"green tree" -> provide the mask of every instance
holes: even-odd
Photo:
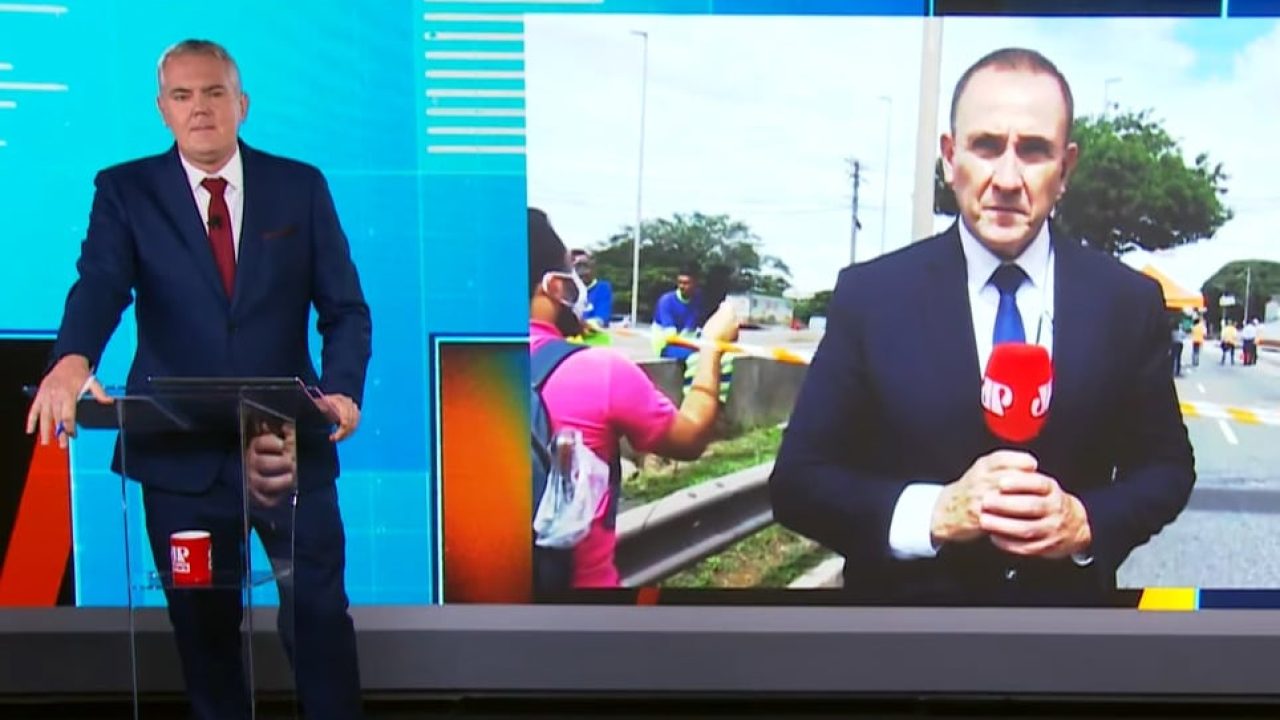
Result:
[[[1188,165],[1177,142],[1148,111],[1119,114],[1111,117],[1085,117],[1076,119],[1073,135],[1080,149],[1078,163],[1055,215],[1057,224],[1070,236],[1081,238],[1098,249],[1117,255],[1135,248],[1154,250],[1169,248],[1210,237],[1233,216],[1224,203],[1227,177],[1220,163],[1215,164],[1202,152]],[[957,215],[955,196],[943,178],[941,159],[935,169],[935,213]]]
[[[1206,301],[1206,310],[1208,318],[1216,323],[1222,319],[1220,299],[1224,294],[1235,297],[1235,304],[1226,308],[1225,318],[1239,322],[1244,321],[1246,285],[1248,289],[1249,319],[1256,318],[1260,320],[1264,317],[1265,306],[1272,296],[1280,295],[1280,263],[1257,260],[1242,260],[1228,263],[1205,282],[1201,289]]]
[[[796,303],[793,314],[796,319],[806,323],[814,316],[826,316],[828,307],[833,294],[833,290],[822,290],[809,297],[801,300]]]
[[[658,297],[672,288],[681,269],[690,265],[699,266],[705,279],[710,269],[720,265],[727,270],[726,293],[755,292],[779,296],[790,287],[790,270],[780,259],[760,252],[761,241],[746,224],[724,215],[689,214],[677,214],[670,218],[643,221],[642,228],[639,292],[639,315],[643,322],[649,320]],[[621,229],[593,251],[597,275],[614,283],[614,312],[629,312],[631,298],[634,225]]]

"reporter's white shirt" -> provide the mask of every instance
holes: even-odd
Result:
[[[1015,297],[1027,341],[1044,346],[1052,354],[1053,332],[1053,293],[1054,261],[1048,227],[1045,221],[1036,237],[1014,262],[1026,273],[1028,280],[1021,285]],[[984,371],[993,346],[992,336],[999,303],[999,291],[988,280],[1003,261],[984,247],[961,220],[958,227],[966,264],[968,296],[979,368]],[[899,496],[891,520],[888,542],[894,557],[901,559],[934,557],[939,549],[932,542],[930,520],[944,484],[931,480],[909,484]],[[959,478],[945,478],[943,482],[951,482]]]

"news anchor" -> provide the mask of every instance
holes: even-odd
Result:
[[[344,585],[345,543],[334,483],[339,471],[336,443],[356,431],[371,344],[371,316],[325,179],[317,168],[259,151],[239,142],[238,131],[249,107],[235,61],[220,44],[188,39],[165,50],[158,67],[158,108],[176,143],[169,151],[100,171],[87,231],[54,349],[54,362],[31,405],[27,429],[46,443],[75,435],[75,401],[86,389],[105,402],[106,397],[92,373],[126,306],[135,302],[138,347],[126,382],[129,391],[142,391],[149,376],[296,376],[323,389],[336,427],[331,434],[263,434],[252,443],[269,461],[251,474],[291,472],[290,467],[268,467],[287,444],[297,443],[298,486],[294,513],[265,507],[254,514],[254,524],[270,557],[276,545],[295,542],[292,588],[281,582],[281,634],[294,668],[299,700],[308,718],[355,718],[362,714],[354,632]],[[127,439],[128,475],[142,484],[148,534],[157,567],[168,568],[170,533],[195,528],[212,531],[215,570],[240,564],[242,474],[237,442],[213,438],[175,444]],[[193,714],[201,718],[248,718],[251,710],[240,654],[241,597],[238,590],[165,590]],[[322,375],[312,366],[308,346],[308,314],[314,305],[322,338]]]
[[[803,385],[769,481],[775,516],[781,523],[845,556],[844,590],[861,601],[933,604],[1102,604],[1110,601],[1120,563],[1183,510],[1195,481],[1193,455],[1167,366],[1168,346],[1162,292],[1155,282],[1055,231],[1048,217],[1066,188],[1079,151],[1071,139],[1073,104],[1069,83],[1049,60],[1033,50],[1003,49],[983,57],[961,76],[953,93],[949,131],[940,140],[946,180],[954,191],[960,211],[957,223],[944,232],[874,261],[842,270],[830,304],[828,326]],[[1007,342],[1037,344],[1052,353],[1051,401],[1041,427],[1021,441],[1001,440],[984,421],[983,379],[993,347]]]

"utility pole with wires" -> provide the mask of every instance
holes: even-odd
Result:
[[[850,254],[850,265],[856,262],[857,235],[860,229],[859,210],[859,192],[862,168],[859,159],[850,160],[851,169],[850,173],[852,184],[851,223]]]

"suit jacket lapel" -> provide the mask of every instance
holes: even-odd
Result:
[[[957,228],[953,225],[943,236],[922,279],[925,283],[916,290],[929,301],[922,303],[923,313],[920,327],[924,329],[925,351],[930,353],[930,377],[925,381],[938,395],[937,407],[948,409],[955,415],[944,419],[950,429],[947,440],[970,446],[975,437],[982,437],[985,430],[980,401],[981,378],[968,293],[966,264]]]
[[[1071,398],[1082,397],[1089,377],[1097,377],[1094,364],[1102,361],[1105,349],[1096,345],[1098,334],[1090,330],[1107,317],[1105,301],[1089,287],[1087,268],[1083,264],[1085,250],[1076,242],[1064,237],[1053,237],[1054,260],[1053,319],[1053,391],[1050,413],[1040,437],[1041,444],[1051,437],[1058,426],[1075,427],[1070,417],[1072,412]]]
[[[163,159],[157,178],[157,192],[163,210],[177,230],[177,234],[190,253],[199,274],[224,305],[227,300],[213,256],[207,234],[175,145]]]
[[[263,225],[262,220],[264,208],[255,199],[260,200],[263,196],[259,184],[264,182],[259,165],[259,158],[254,150],[241,143],[240,148],[243,171],[243,212],[235,278],[231,307],[233,314],[245,301],[245,296],[254,285],[253,280],[261,261]]]

